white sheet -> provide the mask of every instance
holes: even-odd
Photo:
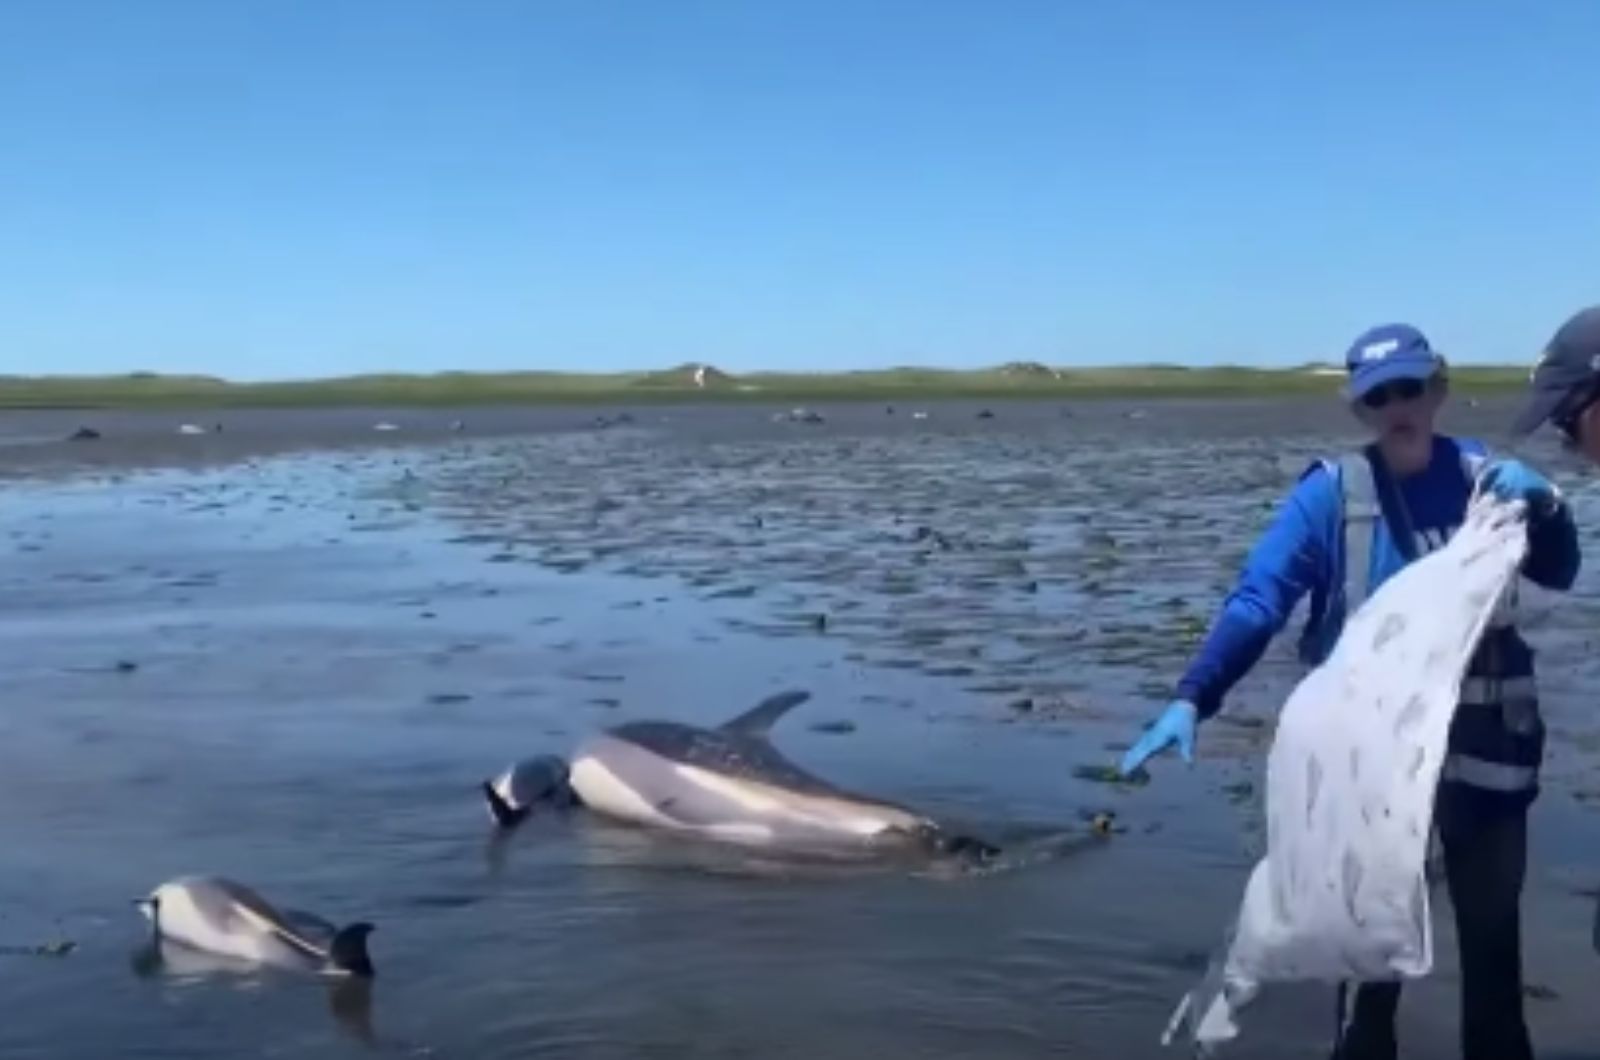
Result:
[[[1223,950],[1199,985],[1185,996],[1166,1031],[1168,1044],[1183,1026],[1202,1054],[1238,1034],[1235,1016],[1269,981],[1369,981],[1423,976],[1431,970],[1433,958],[1430,906],[1424,874],[1435,789],[1463,674],[1495,608],[1515,581],[1526,547],[1521,507],[1484,497],[1474,499],[1462,528],[1444,548],[1414,562],[1386,582],[1349,621],[1330,658],[1300,682],[1284,706],[1268,761],[1266,786],[1267,852],[1254,868]]]

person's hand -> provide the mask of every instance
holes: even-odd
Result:
[[[1559,505],[1561,497],[1555,486],[1541,474],[1521,461],[1513,459],[1503,459],[1494,462],[1485,470],[1482,481],[1483,488],[1505,501],[1522,500],[1527,506],[1531,515],[1547,515]]]
[[[1147,728],[1143,736],[1124,756],[1119,771],[1124,778],[1136,771],[1149,758],[1176,743],[1184,761],[1192,766],[1198,711],[1194,705],[1185,700],[1177,699],[1170,703],[1156,721]]]

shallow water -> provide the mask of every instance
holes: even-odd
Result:
[[[263,1056],[1160,1056],[1159,1031],[1232,913],[1256,847],[1253,789],[1275,702],[1294,673],[1281,650],[1240,690],[1236,714],[1203,732],[1198,769],[1163,762],[1146,788],[1112,788],[1073,777],[1076,767],[1107,764],[1160,700],[1249,538],[1305,454],[1341,436],[1333,420],[1283,454],[1282,427],[1226,408],[1150,413],[1138,445],[1126,439],[1129,409],[1000,408],[992,420],[957,405],[913,421],[907,409],[829,409],[827,424],[773,423],[765,410],[675,411],[675,422],[274,459],[216,469],[11,488],[5,513],[0,635],[7,676],[0,713],[0,947],[76,941],[67,956],[0,955],[0,1056]],[[984,876],[828,869],[734,856],[577,818],[541,820],[494,845],[474,785],[518,754],[565,749],[591,727],[655,714],[713,723],[786,686],[814,692],[774,735],[791,758],[838,783],[908,802],[1025,851],[1036,835],[1081,838],[1055,854]],[[1585,1004],[1595,971],[1585,890],[1600,876],[1591,800],[1597,729],[1587,702],[1595,564],[1575,600],[1534,603],[1552,734],[1550,789],[1539,805],[1528,903],[1528,979],[1555,993],[1528,1002],[1542,1056],[1597,1055],[1600,1037]],[[324,987],[276,974],[188,978],[139,963],[143,928],[129,901],[170,875],[219,871],[336,921],[371,919],[378,974],[366,1019],[337,1015]],[[1325,1056],[1333,1007],[1325,989],[1279,989],[1250,1009],[1236,1056]],[[1445,896],[1437,895],[1440,970],[1407,998],[1404,1029],[1413,1056],[1454,1056],[1454,956]],[[1096,840],[1085,818],[1108,808],[1125,830]],[[1589,528],[1600,514],[1579,491]]]

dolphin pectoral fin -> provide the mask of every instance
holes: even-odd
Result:
[[[293,945],[304,949],[309,945],[305,940],[297,937],[281,923],[273,917],[247,903],[239,902],[234,904],[231,911],[236,916],[250,924],[256,930],[264,934],[275,934],[283,937]]]
[[[776,722],[790,710],[811,698],[811,692],[800,690],[791,690],[769,696],[754,707],[722,724],[720,728],[725,731],[749,737],[765,737]]]
[[[362,977],[371,978],[376,974],[367,951],[366,938],[374,929],[370,923],[358,922],[347,926],[335,934],[329,947],[328,959],[335,968]]]
[[[284,920],[291,930],[306,939],[319,935],[326,939],[331,939],[337,932],[337,927],[315,914],[306,911],[285,907],[280,910]]]
[[[324,959],[324,952],[314,941],[310,940],[285,919],[271,917],[247,904],[236,904],[233,908],[233,913],[262,934],[274,937],[287,946],[316,961]]]
[[[528,813],[527,808],[514,808],[500,796],[489,782],[483,782],[480,787],[490,813],[499,827],[510,828],[519,823]]]
[[[314,943],[287,925],[266,925],[272,934],[283,943],[309,958],[317,960],[324,959],[324,951]]]

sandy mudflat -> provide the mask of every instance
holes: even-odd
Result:
[[[77,941],[66,957],[0,956],[0,1056],[368,1056],[463,1057],[1158,1057],[1160,1027],[1231,916],[1257,843],[1255,789],[1274,708],[1295,672],[1276,648],[1202,742],[1196,769],[1165,762],[1151,785],[1123,791],[1074,777],[1078,767],[1107,764],[1155,708],[1270,507],[1310,453],[1351,439],[1349,421],[1320,403],[1095,403],[818,406],[824,422],[774,422],[778,407],[730,406],[509,410],[5,414],[0,420],[0,473],[6,476],[0,594],[0,946]],[[1072,852],[968,880],[811,871],[692,848],[579,819],[542,821],[503,846],[489,845],[473,786],[515,754],[563,750],[596,725],[654,714],[716,722],[780,687],[809,687],[815,698],[778,727],[777,742],[804,766],[841,783],[915,804],[1020,850],[1042,835],[1081,834],[1093,812],[1113,810],[1127,831]],[[1600,880],[1594,709],[1600,509],[1582,480],[1562,474],[1582,512],[1592,563],[1572,599],[1530,601],[1552,737],[1527,898],[1529,1012],[1543,1057],[1596,1056],[1589,890]],[[315,985],[259,975],[192,976],[148,962],[129,899],[168,875],[225,871],[333,920],[372,919],[379,974],[364,1021]],[[1332,996],[1306,988],[1275,992],[1253,1009],[1235,1057],[1325,1057]],[[1455,960],[1448,906],[1438,894],[1439,972],[1407,995],[1403,1028],[1408,1057],[1454,1057]],[[1451,424],[1496,434],[1505,408],[1484,407]],[[219,423],[221,434],[178,435],[178,425]],[[62,440],[83,423],[103,432],[96,442]]]

